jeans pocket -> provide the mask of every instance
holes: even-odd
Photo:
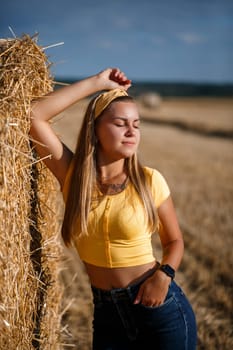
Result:
[[[135,316],[139,323],[139,328],[150,331],[155,332],[162,330],[165,328],[174,328],[178,327],[181,322],[183,328],[183,318],[179,309],[179,307],[176,301],[175,296],[170,294],[170,296],[166,299],[164,303],[158,306],[153,307],[149,307],[142,304],[135,305],[137,308],[134,309],[135,313]]]
[[[165,299],[165,301],[163,303],[157,306],[147,306],[143,304],[137,304],[139,305],[143,308],[151,310],[161,310],[169,306],[174,300],[174,296],[172,295]]]

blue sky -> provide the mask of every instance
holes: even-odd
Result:
[[[16,35],[39,33],[39,40],[38,44],[44,47],[64,41],[64,45],[47,49],[46,53],[53,63],[52,72],[57,77],[81,77],[93,74],[106,67],[120,67],[133,80],[174,81],[214,82],[221,83],[228,82],[233,83],[233,0],[227,0],[101,0],[97,1],[91,0],[6,0],[1,4],[0,23],[0,38],[13,37],[8,27],[11,27]]]

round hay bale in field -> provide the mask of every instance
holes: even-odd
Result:
[[[37,45],[37,35],[33,38],[23,34],[22,38],[0,39],[0,238],[1,242],[0,253],[0,349],[30,349],[34,348],[53,349],[60,349],[60,302],[62,294],[62,289],[58,277],[60,266],[61,247],[56,205],[58,196],[58,183],[36,154],[29,137],[30,123],[29,114],[32,100],[41,97],[53,90],[53,79],[49,71],[50,63],[42,48]]]
[[[159,94],[151,92],[149,92],[147,93],[141,94],[139,97],[139,101],[141,102],[144,107],[151,108],[158,108],[160,106],[161,102],[161,96]]]

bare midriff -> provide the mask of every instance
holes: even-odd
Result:
[[[156,260],[142,265],[125,267],[111,268],[95,266],[87,263],[84,263],[88,275],[90,280],[91,285],[104,290],[110,290],[114,288],[125,288],[133,284],[138,282],[144,278],[153,269],[157,266]]]

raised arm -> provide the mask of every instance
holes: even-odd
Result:
[[[59,89],[34,102],[31,111],[31,125],[30,134],[33,138],[36,149],[41,158],[43,158],[45,163],[58,180],[62,188],[68,168],[73,155],[71,151],[64,145],[54,132],[50,125],[49,120],[83,98],[102,90],[108,90],[120,87],[126,90],[130,87],[131,83],[127,78],[123,72],[116,68],[108,68],[102,72],[70,85]]]

